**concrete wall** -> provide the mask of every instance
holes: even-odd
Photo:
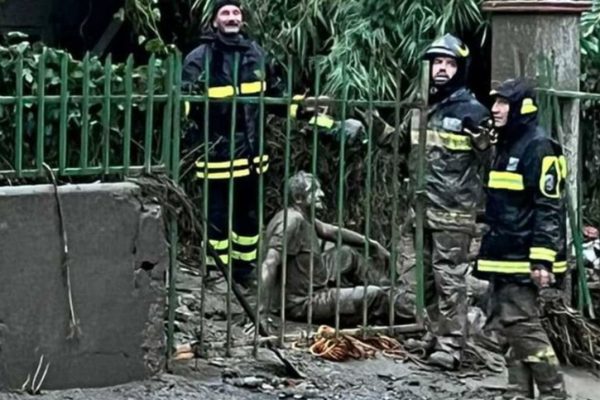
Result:
[[[165,351],[164,328],[165,273],[168,262],[168,254],[160,206],[141,203],[136,185],[122,183],[61,186],[59,192],[63,207],[70,254],[71,279],[74,307],[83,334],[77,338],[69,340],[69,312],[65,276],[62,266],[62,243],[57,206],[53,186],[0,187],[0,349],[0,387],[19,388],[30,373],[32,377],[41,355],[51,363],[44,389],[106,386],[149,377],[163,368]]]

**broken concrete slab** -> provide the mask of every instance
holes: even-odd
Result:
[[[108,386],[146,378],[162,370],[165,360],[164,316],[165,304],[165,273],[168,263],[168,253],[161,206],[143,201],[138,186],[128,183],[71,185],[59,187],[59,197],[63,207],[65,229],[68,239],[69,265],[73,307],[82,334],[70,339],[70,312],[66,271],[63,265],[63,244],[60,220],[53,185],[43,185],[0,188],[0,317],[0,388],[20,388],[30,374],[32,379],[41,355],[50,365],[43,389]]]

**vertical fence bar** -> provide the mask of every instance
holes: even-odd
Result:
[[[64,52],[61,55],[61,70],[60,74],[61,78],[60,102],[59,145],[59,174],[63,175],[66,168],[67,162],[67,141],[68,109],[68,53]]]
[[[265,113],[264,90],[261,90],[259,96],[259,149],[258,153],[260,162],[258,168],[259,173],[258,192],[258,229],[259,239],[257,245],[258,254],[257,257],[257,302],[255,312],[255,321],[258,321],[255,325],[254,336],[253,353],[255,357],[258,355],[258,344],[259,332],[258,325],[261,320],[261,315],[262,279],[263,244],[264,208],[264,173],[263,169],[264,147],[264,121]],[[265,57],[263,56],[260,62],[260,79],[265,82],[267,81],[266,76],[266,68]],[[267,318],[269,311],[267,309]]]
[[[177,296],[175,284],[178,266],[177,259],[178,229],[177,221],[173,215],[169,222],[170,258],[168,280],[168,295],[167,350],[167,358],[169,361],[174,345],[174,325]],[[173,95],[174,107],[173,118],[172,144],[171,149],[172,151],[170,173],[175,184],[179,183],[179,162],[180,140],[181,108],[181,53],[177,52],[175,61],[174,76],[175,85],[168,90],[169,96]],[[127,64],[130,65],[130,57]],[[130,72],[127,76],[131,77]]]
[[[402,99],[402,89],[401,82],[402,76],[401,61],[398,62],[396,81],[396,101],[394,113],[395,129],[392,146],[393,146],[392,189],[393,196],[392,199],[391,248],[390,271],[391,288],[389,294],[389,303],[390,301],[389,315],[390,335],[393,334],[393,327],[395,324],[395,303],[396,275],[397,259],[398,233],[399,229],[398,224],[398,202],[400,194],[399,181],[399,153],[400,125],[401,111],[400,106]]]
[[[164,82],[164,88],[163,92],[168,95],[166,103],[164,107],[162,131],[161,139],[162,143],[162,149],[160,159],[160,163],[166,166],[170,166],[170,144],[171,146],[170,136],[172,125],[173,103],[173,96],[170,95],[173,85],[173,80],[174,58],[173,54],[169,54],[167,61],[167,70]]]
[[[315,73],[315,78],[314,89],[316,102],[313,115],[314,121],[312,127],[312,150],[313,148],[311,171],[313,177],[317,178],[318,152],[318,142],[319,130],[317,122],[319,107],[320,86],[321,70],[320,62],[316,62]],[[313,312],[313,305],[312,303],[314,292],[313,286],[314,282],[314,253],[316,250],[311,242],[311,252],[309,266],[309,287],[308,298],[309,300],[307,314],[307,340],[311,339]],[[315,195],[316,185],[311,186],[311,197],[312,197],[310,213],[310,221],[312,229],[316,232],[316,227],[315,223],[316,217],[316,205],[314,199]]]
[[[565,194],[567,206],[567,213],[572,233],[575,250],[577,274],[578,278],[578,309],[582,312],[587,309],[588,314],[591,318],[595,318],[595,313],[592,305],[592,301],[587,282],[587,274],[584,262],[582,228],[579,224],[579,219],[580,207],[576,199],[573,198],[570,186],[569,181],[565,179]],[[559,100],[555,94],[547,94],[551,107],[551,111],[557,130],[558,140],[562,148],[564,148],[565,136],[563,129],[561,111]]]
[[[346,135],[344,122],[346,118],[347,105],[348,99],[348,85],[345,85],[343,93],[343,100],[341,114],[341,128],[339,132],[340,147],[339,158],[339,174],[337,206],[337,222],[338,226],[337,239],[337,247],[338,249],[336,257],[336,293],[335,316],[335,325],[336,335],[339,335],[340,323],[340,300],[341,278],[341,263],[342,231],[344,225],[343,221],[344,195],[345,167],[345,147]],[[343,78],[342,81],[346,81],[347,72],[345,66],[342,74]]]
[[[155,74],[156,59],[155,54],[152,54],[148,63],[147,98],[145,126],[144,151],[144,167],[147,174],[151,173],[152,163],[153,125],[154,98]]]
[[[284,212],[283,231],[286,232],[288,221],[287,214],[287,209],[289,205],[289,185],[290,167],[291,141],[291,120],[290,109],[292,102],[292,92],[293,88],[292,84],[293,76],[293,62],[291,56],[288,56],[287,63],[287,91],[286,95],[287,99],[287,106],[285,146],[284,189]],[[283,239],[283,255],[281,277],[281,299],[280,319],[281,317],[279,342],[283,347],[286,328],[286,291],[287,269],[287,240]]]
[[[416,255],[417,277],[417,297],[416,301],[417,309],[417,318],[418,322],[423,322],[425,302],[424,283],[424,261],[423,257],[424,235],[424,207],[425,173],[425,158],[426,144],[427,122],[427,107],[429,79],[429,63],[425,60],[422,64],[420,88],[419,99],[421,103],[419,115],[419,135],[418,144],[416,206]]]
[[[369,243],[370,239],[371,202],[372,168],[372,150],[373,128],[373,114],[374,110],[373,101],[372,86],[374,66],[374,56],[372,56],[370,61],[368,75],[368,111],[370,118],[367,130],[367,174],[365,184],[365,232],[365,243],[364,247],[365,259],[368,262],[370,255],[370,247]],[[365,272],[363,284],[362,315],[362,333],[364,338],[366,335],[366,328],[368,324],[367,305],[367,287],[369,283],[367,280],[367,275]]]
[[[228,240],[229,244],[228,249],[227,296],[227,325],[226,352],[227,356],[231,356],[232,338],[232,294],[233,262],[232,258],[233,237],[234,239],[233,230],[234,184],[234,171],[236,126],[237,116],[237,101],[239,82],[239,75],[240,53],[236,52],[234,57],[233,83],[234,90],[231,105],[231,118],[229,156],[230,166],[229,170],[230,174],[228,189]]]
[[[19,53],[17,60],[16,73],[16,125],[15,156],[15,166],[17,173],[17,177],[22,177],[23,161],[23,110],[24,106],[23,93],[23,54]]]
[[[102,118],[103,134],[103,153],[102,162],[104,174],[108,174],[110,166],[110,139],[111,99],[111,89],[112,67],[112,61],[110,53],[106,58],[104,66],[104,77],[103,100]]]
[[[123,172],[126,176],[129,172],[131,153],[132,127],[133,88],[133,57],[131,54],[127,59],[126,63],[124,83],[125,89],[124,121],[123,144]],[[175,115],[175,123],[180,117],[179,115]]]
[[[82,97],[83,95],[81,110],[81,119],[82,123],[81,130],[80,163],[80,168],[87,169],[88,165],[89,135],[89,94],[90,72],[90,68],[89,53],[86,53],[83,62],[83,76]]]
[[[37,112],[37,125],[36,148],[36,166],[40,176],[45,173],[43,165],[44,161],[45,129],[45,90],[46,60],[46,50],[45,46],[39,59],[38,67],[37,92],[37,103],[38,107]]]
[[[202,260],[201,304],[201,327],[200,348],[202,353],[204,351],[205,341],[205,321],[204,317],[205,313],[206,291],[206,280],[208,276],[207,265],[208,256],[207,255],[207,244],[209,243],[208,228],[208,213],[210,197],[209,184],[208,175],[209,177],[209,168],[208,170],[210,139],[209,130],[210,100],[208,96],[211,78],[210,73],[211,53],[209,52],[205,58],[204,69],[206,77],[204,84],[204,118],[203,122],[204,148],[204,178],[202,182],[203,200],[203,217]]]

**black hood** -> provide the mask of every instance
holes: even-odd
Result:
[[[446,34],[432,43],[425,53],[424,58],[430,61],[430,78],[433,61],[436,57],[450,57],[455,59],[457,63],[457,72],[449,81],[441,85],[433,83],[430,89],[430,104],[438,103],[460,89],[466,87],[470,63],[470,52],[467,46],[458,38],[450,34]]]
[[[523,132],[528,131],[537,126],[538,120],[538,109],[535,102],[533,86],[525,79],[517,78],[519,79],[510,79],[505,81],[497,88],[491,91],[490,95],[494,98],[500,97],[508,101],[509,105],[509,113],[507,123],[505,126],[497,129],[499,133],[499,140],[511,142],[517,139]]]

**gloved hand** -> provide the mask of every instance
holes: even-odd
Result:
[[[487,120],[478,125],[473,122],[469,117],[464,121],[463,128],[464,132],[471,136],[471,140],[474,147],[482,152],[498,142],[498,134],[493,128],[493,123],[491,120]]]
[[[554,274],[547,269],[544,265],[540,264],[534,264],[531,268],[530,276],[531,278],[538,288],[546,288],[553,284],[555,280]]]
[[[331,98],[328,96],[319,96],[317,97],[311,96],[304,98],[302,106],[302,111],[308,114],[314,114],[316,108],[319,113],[326,114],[331,106]]]

